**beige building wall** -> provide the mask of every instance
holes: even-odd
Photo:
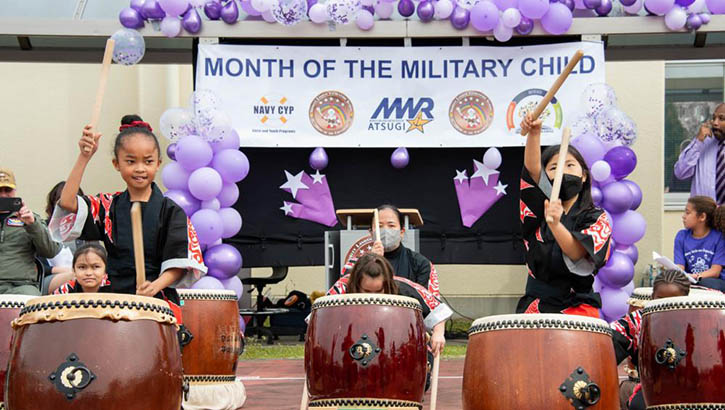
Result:
[[[1,63],[0,69],[5,99],[0,115],[3,125],[3,148],[0,152],[0,165],[15,169],[20,193],[33,210],[42,215],[47,192],[58,181],[65,179],[77,156],[77,142],[82,127],[89,119],[99,73],[98,65],[78,64]],[[663,213],[663,163],[664,61],[646,61],[642,62],[609,62],[606,67],[608,83],[616,89],[620,107],[638,123],[639,138],[634,147],[640,163],[632,178],[643,188],[644,200],[640,209],[648,224],[647,236],[638,244],[641,256],[636,272],[639,276],[650,261],[652,249],[671,256],[673,235],[680,228],[679,213]],[[104,135],[101,148],[86,172],[82,188],[90,192],[123,190],[123,182],[111,165],[112,143],[122,114],[139,113],[153,125],[158,126],[160,115],[169,107],[186,105],[192,89],[192,71],[189,65],[145,65],[126,67],[113,65],[99,128]],[[524,266],[499,266],[439,265],[438,269],[443,293],[455,307],[470,315],[509,310],[523,291],[526,278]],[[323,267],[292,267],[286,281],[271,288],[270,295],[281,296],[294,288],[304,291],[325,290]],[[271,274],[271,269],[253,269],[252,276],[265,276]],[[163,151],[168,143],[162,138]]]

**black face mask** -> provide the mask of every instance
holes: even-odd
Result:
[[[560,190],[559,198],[563,201],[573,198],[581,192],[583,185],[583,181],[582,177],[577,176],[570,174],[564,173]],[[553,184],[553,179],[549,181]]]

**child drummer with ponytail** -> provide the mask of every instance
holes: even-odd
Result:
[[[583,158],[575,148],[569,146],[559,198],[550,198],[560,149],[558,145],[547,148],[542,154],[540,145],[541,121],[533,118],[530,113],[521,123],[522,130],[528,133],[520,187],[520,218],[524,243],[526,250],[526,263],[529,275],[525,293],[517,305],[517,313],[558,313],[584,315],[598,318],[602,300],[592,289],[594,275],[607,262],[610,252],[610,222],[603,210],[594,206],[591,196],[591,175]]]
[[[54,235],[63,241],[78,239],[103,241],[108,254],[107,272],[113,292],[161,298],[179,304],[179,298],[174,286],[187,279],[188,272],[194,272],[197,276],[206,272],[196,234],[189,220],[182,209],[169,198],[165,198],[153,179],[161,164],[160,145],[150,126],[139,117],[127,115],[123,118],[119,133],[115,140],[112,164],[126,184],[126,190],[112,194],[99,194],[95,196],[76,196],[86,167],[97,150],[100,136],[89,126],[85,127],[79,143],[80,153],[63,189],[50,225]],[[147,281],[140,284],[136,283],[130,211],[132,202],[140,202],[142,208],[144,257]]]

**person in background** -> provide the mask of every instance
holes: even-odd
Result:
[[[725,204],[725,102],[716,107],[712,120],[705,123],[700,127],[697,137],[682,151],[674,168],[677,179],[686,179],[692,177],[691,196],[707,196],[713,198],[719,204]]]
[[[107,259],[107,255],[104,249],[98,245],[94,244],[86,244],[79,247],[74,254],[72,262],[74,278],[58,287],[53,293],[58,294],[81,293],[104,293],[110,291],[110,283],[107,278],[106,269]]]
[[[60,244],[51,239],[49,230],[38,214],[31,211],[23,201],[21,208],[17,212],[13,212],[0,210],[0,265],[0,294],[15,294],[40,295],[37,281],[38,271],[35,261],[36,257],[53,258],[60,249]],[[0,168],[0,198],[12,198],[17,197],[15,176],[10,169]]]
[[[405,233],[402,214],[395,205],[386,204],[378,207],[380,236],[380,241],[374,241],[372,253],[382,256],[391,264],[395,276],[408,279],[422,286],[435,296],[440,298],[440,291],[437,271],[431,261],[421,254],[406,247],[401,243]],[[356,261],[352,259],[342,269],[341,276],[345,275],[354,265]]]
[[[717,207],[713,199],[705,196],[696,196],[689,199],[682,217],[684,228],[677,233],[674,242],[674,262],[685,272],[691,274],[694,279],[699,280],[700,285],[725,292],[725,281],[723,275],[723,265],[725,265],[725,238],[722,233],[714,228],[714,214]]]

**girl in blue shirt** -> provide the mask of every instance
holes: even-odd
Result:
[[[689,199],[682,217],[684,228],[676,236],[674,246],[674,261],[682,269],[700,281],[700,285],[719,290],[725,291],[725,276],[722,268],[725,263],[725,239],[720,231],[715,229],[714,220],[714,215],[717,205],[712,198],[704,196],[694,196]]]

